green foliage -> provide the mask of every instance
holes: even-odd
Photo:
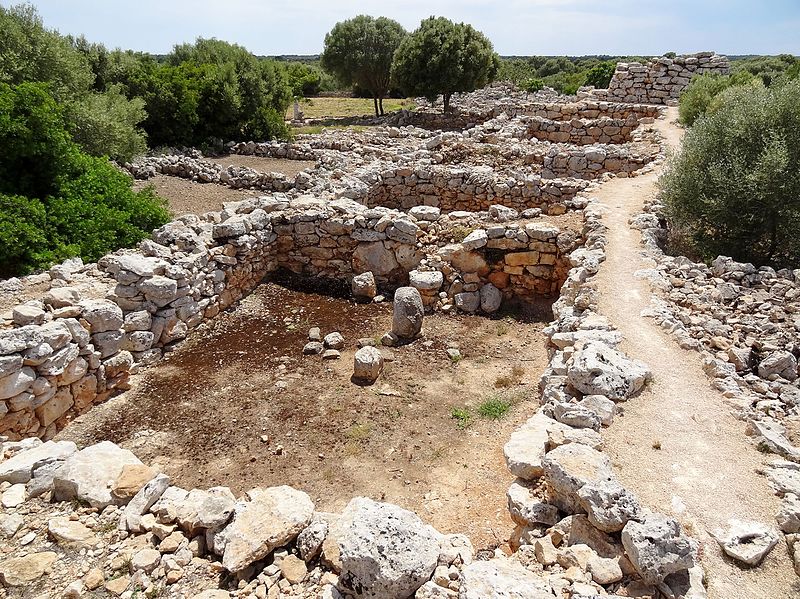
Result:
[[[502,418],[511,408],[511,401],[508,400],[498,395],[491,395],[478,406],[478,412],[480,416],[495,420]]]
[[[520,88],[529,93],[538,91],[544,89],[544,83],[541,79],[537,78],[528,78],[522,82]]]
[[[323,75],[319,69],[303,63],[297,62],[285,63],[285,67],[293,97],[305,97],[314,96],[319,93]]]
[[[451,411],[451,418],[457,421],[457,427],[462,430],[467,428],[472,422],[473,416],[468,407],[460,408],[454,407]]]
[[[696,121],[685,137],[682,150],[671,162],[660,183],[673,231],[691,242],[702,257],[711,259],[720,254],[757,264],[796,265],[800,259],[800,81],[770,88],[750,85],[730,87],[718,96],[716,109]]]
[[[371,92],[376,101],[375,106],[376,115],[384,113],[378,102],[387,96],[390,88],[392,61],[396,50],[407,34],[398,22],[384,17],[374,18],[363,14],[350,19],[337,23],[326,36],[321,62],[324,69],[334,74],[344,85],[356,85]]]
[[[45,208],[39,200],[17,195],[7,195],[0,192],[0,277],[7,277],[26,273],[31,267],[47,264],[53,259],[52,253],[48,248],[49,244],[46,234],[46,215]]]
[[[607,89],[616,68],[616,63],[608,61],[610,62],[604,62],[594,66],[586,73],[584,85],[588,85],[593,86],[598,89]]]
[[[800,59],[790,54],[782,54],[777,56],[761,56],[751,57],[733,61],[731,66],[733,73],[740,73],[745,72],[761,79],[764,85],[769,86],[774,82],[786,74],[793,69],[798,69],[797,65],[800,64]]]
[[[4,160],[0,161],[0,276],[22,274],[49,265],[52,261],[78,255],[88,260],[95,260],[110,251],[136,243],[170,218],[164,202],[149,189],[136,193],[132,190],[130,177],[118,170],[105,159],[86,155],[70,138],[62,113],[45,84],[25,83],[15,86],[0,83],[0,147],[4,148]]]
[[[64,113],[70,132],[85,151],[97,156],[106,155],[120,159],[128,159],[145,148],[144,138],[137,125],[144,117],[141,102],[130,102],[116,90],[109,90],[107,94],[101,94],[92,87],[96,79],[92,67],[103,62],[104,52],[100,46],[88,44],[85,39],[73,40],[45,28],[34,8],[28,4],[5,8],[0,5],[0,82],[15,85],[27,82],[47,83],[55,100],[69,107]]]
[[[443,97],[445,113],[449,108],[449,101],[453,93],[470,91],[484,86],[494,80],[499,68],[499,59],[490,41],[481,33],[468,24],[454,23],[442,17],[431,17],[422,21],[420,27],[403,40],[395,53],[391,76],[408,95],[421,95],[433,102],[440,93]]]
[[[133,156],[144,154],[147,148],[144,136],[136,126],[146,118],[145,103],[141,98],[127,99],[121,92],[120,86],[114,84],[103,93],[94,92],[82,97],[80,100],[66,104],[67,121],[74,140],[88,153],[95,156],[107,155],[118,160],[130,160]]]
[[[686,126],[691,126],[696,120],[710,109],[714,100],[721,92],[735,85],[760,84],[760,80],[757,79],[747,71],[740,71],[733,75],[724,76],[713,74],[706,74],[693,77],[690,83],[680,96],[679,103],[679,121]]]

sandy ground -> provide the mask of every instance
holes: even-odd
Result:
[[[712,389],[697,353],[680,349],[653,321],[639,315],[650,303],[651,293],[647,282],[633,276],[636,270],[653,265],[643,258],[639,232],[628,227],[628,219],[642,210],[643,201],[655,195],[658,172],[631,179],[616,179],[602,186],[594,195],[609,208],[603,218],[609,229],[606,261],[597,280],[601,296],[599,310],[613,322],[624,335],[623,350],[632,357],[648,362],[655,380],[641,395],[624,404],[624,414],[604,434],[607,449],[622,481],[647,507],[675,516],[702,544],[702,562],[708,577],[709,599],[753,598],[757,599],[800,597],[800,583],[794,573],[783,537],[759,568],[746,569],[726,558],[708,532],[726,525],[730,518],[751,519],[774,526],[780,503],[758,470],[772,458],[757,451],[745,435],[745,424],[734,417],[721,394]],[[656,123],[672,148],[680,145],[681,129],[674,124],[678,111],[670,108],[667,118]],[[653,449],[654,441],[660,442],[660,449]]]
[[[156,463],[183,488],[227,485],[237,494],[252,487],[288,484],[310,493],[319,510],[340,511],[353,496],[364,495],[410,508],[441,531],[467,533],[477,548],[502,546],[513,531],[504,492],[513,480],[504,463],[502,448],[513,430],[534,413],[539,400],[536,383],[547,362],[541,323],[517,314],[516,319],[434,315],[426,317],[422,339],[404,347],[383,350],[390,360],[375,386],[361,387],[350,381],[357,338],[379,337],[391,327],[391,303],[363,305],[340,299],[293,290],[271,283],[263,285],[232,311],[221,316],[158,365],[134,377],[132,389],[79,417],[58,435],[83,445],[108,438],[135,452],[143,461]],[[347,341],[340,360],[323,362],[318,356],[301,356],[309,326],[321,326],[323,334],[339,329]],[[510,411],[500,420],[488,420],[477,415],[477,405],[495,395],[513,401]],[[452,408],[469,408],[474,418],[465,429],[452,416]],[[465,357],[454,365],[444,351],[455,341]]]
[[[235,190],[223,185],[212,183],[200,183],[177,177],[162,175],[158,175],[146,181],[134,181],[134,188],[138,190],[150,185],[154,186],[157,193],[168,201],[169,208],[175,217],[185,214],[201,214],[205,212],[222,210],[224,202],[239,201],[261,193],[256,190]],[[239,166],[246,166],[262,172],[277,172],[292,177],[304,169],[313,166],[315,162],[277,159],[254,156],[230,155],[222,157],[207,159],[226,166],[233,164]]]

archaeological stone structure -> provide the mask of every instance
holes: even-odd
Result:
[[[619,65],[608,93],[564,98],[548,90],[531,95],[504,84],[453,97],[456,116],[437,114],[431,104],[376,120],[368,131],[336,130],[290,142],[227,144],[230,152],[314,163],[294,177],[206,160],[196,151],[149,157],[121,166],[138,179],[169,176],[253,191],[250,198],[224,204],[223,210],[179,216],[132,249],[113,252],[92,265],[69,259],[46,272],[0,283],[7,311],[0,315],[0,496],[4,510],[0,528],[0,579],[10,597],[29,587],[51,597],[159,595],[207,599],[300,597],[585,599],[602,596],[706,598],[708,545],[674,513],[661,513],[619,470],[606,448],[606,433],[621,425],[624,401],[634,406],[653,383],[652,365],[625,355],[622,331],[599,308],[597,281],[606,266],[609,233],[608,208],[593,196],[606,183],[654,173],[664,161],[666,146],[657,126],[664,121],[665,106],[692,73],[727,69],[727,59],[704,53],[675,59],[659,58],[645,66]],[[393,323],[383,340],[397,351],[419,342],[425,313],[493,315],[504,306],[545,301],[553,316],[545,331],[548,359],[537,385],[538,406],[503,442],[502,456],[513,480],[505,495],[514,530],[503,531],[506,550],[475,548],[465,534],[444,534],[425,523],[425,515],[365,497],[355,497],[336,513],[318,511],[308,493],[285,485],[251,488],[237,495],[227,486],[185,489],[128,450],[105,439],[79,446],[56,435],[75,418],[131,386],[131,376],[165,358],[202,324],[211,322],[275,275],[288,272],[299,278],[332,281],[362,303],[393,296]],[[775,523],[740,522],[714,534],[722,552],[748,568],[787,553],[800,574],[800,453],[787,432],[798,416],[800,271],[776,271],[719,258],[710,266],[663,254],[663,207],[652,198],[631,224],[654,268],[639,272],[658,294],[646,315],[668,330],[680,346],[697,352],[713,385],[731,402],[760,450],[780,455],[765,475],[782,502]],[[381,381],[385,362],[380,346],[357,350],[352,371],[358,385]],[[313,356],[344,344],[338,332],[322,337],[318,328],[297,351]]]

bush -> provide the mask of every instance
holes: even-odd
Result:
[[[584,85],[593,86],[598,89],[604,89],[608,88],[611,79],[616,69],[616,63],[612,62],[604,62],[593,67],[587,72]]]
[[[736,74],[726,76],[711,74],[700,75],[693,77],[690,83],[680,96],[679,103],[679,119],[682,124],[690,126],[702,115],[706,113],[712,105],[713,100],[723,91],[735,85],[756,84],[756,78],[744,70]]]
[[[46,234],[46,212],[44,206],[39,200],[17,195],[0,194],[0,277],[4,278],[29,272],[33,268],[49,264],[53,258],[53,254],[49,247],[50,243]]]
[[[170,218],[165,203],[149,189],[134,193],[131,178],[114,167],[105,159],[86,155],[70,138],[61,110],[44,84],[25,83],[17,86],[0,84],[0,147],[4,147],[4,157],[0,165],[0,276],[23,274],[47,266],[54,261],[77,255],[92,261],[113,250],[133,245]]]
[[[717,96],[715,109],[696,121],[685,137],[681,153],[672,158],[660,182],[669,220],[675,233],[691,242],[702,257],[709,260],[721,254],[743,261],[780,266],[796,266],[800,260],[800,82],[796,81],[772,88],[753,86],[733,86]]]
[[[529,78],[524,81],[521,86],[522,89],[527,92],[534,92],[542,90],[544,87],[544,83],[541,79],[535,78]]]

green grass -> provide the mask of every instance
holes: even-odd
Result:
[[[512,403],[511,401],[497,395],[492,395],[483,401],[478,408],[478,412],[480,416],[488,419],[497,420],[501,418],[510,410]]]
[[[372,430],[372,426],[367,423],[355,423],[346,431],[345,436],[352,441],[358,441],[362,442],[368,439]]]
[[[471,423],[472,419],[472,415],[469,409],[465,407],[461,408],[453,407],[451,413],[451,417],[457,421],[457,427],[462,430],[468,427]]]
[[[300,108],[303,112],[305,118],[345,117],[357,116],[369,116],[374,115],[374,106],[372,98],[322,97],[316,97],[300,103]],[[415,106],[413,99],[409,98],[403,99],[392,99],[386,98],[383,102],[384,113],[393,112],[404,108],[412,111]],[[286,119],[293,119],[293,105],[290,105],[286,113]]]

